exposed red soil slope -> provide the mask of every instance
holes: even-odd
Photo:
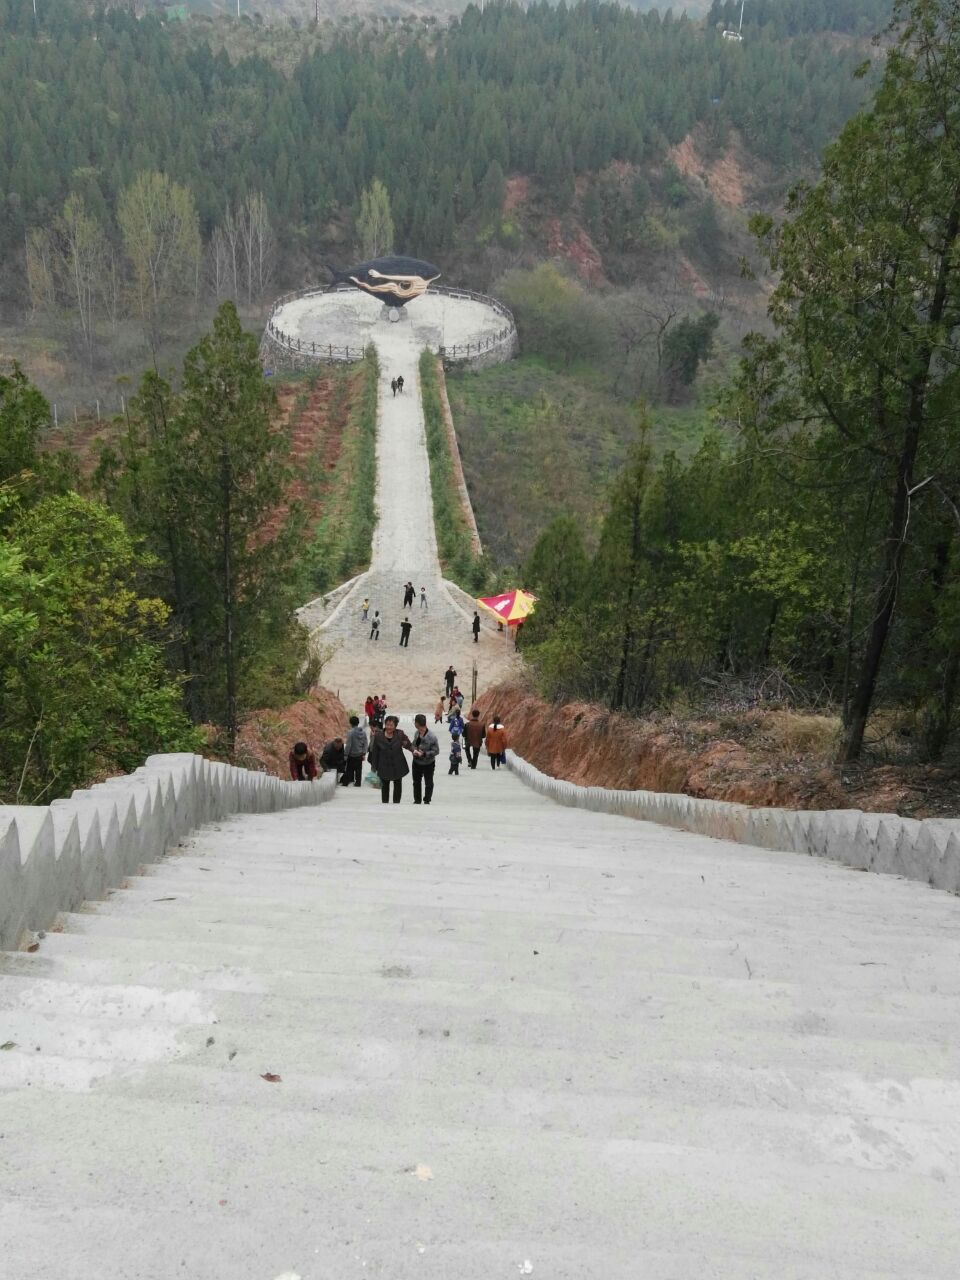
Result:
[[[741,146],[735,136],[721,156],[709,158],[702,153],[702,132],[696,128],[668,152],[669,159],[684,176],[698,178],[720,203],[732,208],[743,208],[748,199],[748,172]]]
[[[241,726],[237,744],[236,763],[244,768],[261,769],[282,778],[289,778],[288,755],[295,741],[304,741],[319,754],[325,742],[338,735],[345,735],[348,725],[346,709],[333,693],[318,686],[303,699],[282,710],[272,709],[252,711],[246,715]]]
[[[767,807],[803,809],[852,808],[917,817],[953,817],[960,814],[960,776],[956,769],[874,764],[840,772],[833,764],[835,723],[830,718],[779,709],[749,711],[719,720],[638,719],[612,713],[599,705],[579,702],[555,707],[511,682],[485,692],[477,701],[487,722],[494,711],[504,720],[512,748],[543,772],[585,786],[663,791]]]
[[[548,250],[552,257],[560,257],[572,263],[581,279],[591,284],[606,284],[601,256],[586,231],[576,223],[564,228],[559,219],[553,218],[548,220],[545,226]]]

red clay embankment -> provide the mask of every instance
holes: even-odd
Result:
[[[542,772],[580,785],[671,792],[754,805],[799,808],[844,808],[854,803],[843,792],[834,771],[819,763],[800,768],[788,752],[760,755],[741,742],[716,735],[719,725],[702,723],[697,731],[676,721],[644,721],[610,712],[600,705],[577,702],[555,707],[516,684],[504,684],[487,691],[477,700],[486,723],[496,711],[507,726],[510,746]]]
[[[345,736],[348,728],[347,711],[335,695],[322,687],[317,687],[301,700],[283,709],[268,709],[249,712],[244,718],[238,737],[236,763],[246,768],[261,769],[282,778],[289,778],[288,755],[295,741],[304,741],[319,754],[325,742],[336,736]]]

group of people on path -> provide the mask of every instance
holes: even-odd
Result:
[[[380,695],[367,695],[364,705],[364,714],[370,729],[382,728],[387,708],[387,697],[385,693]]]
[[[295,744],[289,755],[289,763],[291,778],[296,781],[312,781],[322,773],[334,770],[338,775],[340,785],[347,786],[351,783],[357,787],[362,786],[362,766],[369,747],[369,740],[365,729],[360,723],[359,716],[353,715],[349,719],[349,730],[346,737],[338,735],[324,745],[319,757],[302,741]]]
[[[398,375],[397,377],[392,378],[390,385],[394,398],[399,391],[402,395],[404,384],[404,379],[402,375]]]
[[[403,593],[403,609],[412,608],[415,602],[416,596],[416,590],[411,580],[404,584]],[[428,605],[425,586],[421,586],[419,594],[420,596],[420,606],[421,610],[428,610]]]
[[[375,610],[372,617],[370,617],[371,602],[369,597],[364,597],[361,606],[361,622],[370,624],[369,640],[379,640],[382,618],[379,610]],[[407,615],[400,624],[400,647],[409,647],[409,643],[412,625]],[[403,609],[412,608],[416,599],[416,590],[410,581],[404,584]],[[429,611],[425,585],[421,586],[419,594],[421,611]],[[479,632],[479,618],[475,613],[474,638],[476,642]]]
[[[401,803],[404,778],[412,771],[414,804],[430,804],[434,795],[435,772],[441,746],[435,732],[429,729],[426,714],[417,714],[414,719],[415,729],[412,741],[399,727],[399,716],[386,714],[386,695],[367,697],[364,708],[370,735],[355,714],[349,717],[350,728],[345,738],[339,734],[324,745],[318,757],[304,742],[297,742],[289,754],[290,775],[293,780],[311,781],[330,769],[337,773],[340,785],[361,787],[364,757],[370,764],[373,776],[369,780],[379,784],[382,803]],[[481,748],[485,743],[492,770],[504,764],[508,744],[505,727],[495,714],[489,727],[484,725],[477,707],[471,710],[469,719],[465,722],[462,715],[463,696],[453,683],[449,690],[448,725],[451,739],[448,776],[458,776],[465,750],[469,769],[476,769]],[[446,699],[441,695],[434,722],[441,722]],[[412,756],[412,765],[408,765],[405,752]]]

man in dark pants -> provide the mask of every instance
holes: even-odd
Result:
[[[391,782],[393,789],[393,803],[400,803],[402,795],[402,779],[410,770],[404,755],[404,750],[413,750],[412,745],[406,735],[398,729],[399,720],[396,715],[386,716],[383,729],[378,731],[374,737],[369,756],[370,763],[381,782],[381,800],[383,804],[388,804]]]
[[[478,643],[481,626],[481,621],[478,611],[475,611],[472,624],[474,643]]]
[[[415,717],[416,730],[412,744],[413,762],[412,766],[414,799],[414,804],[430,804],[433,792],[436,761],[439,754],[439,742],[434,733],[428,729],[426,716],[418,713]]]
[[[338,736],[326,744],[323,749],[320,758],[321,768],[325,771],[333,770],[340,776],[346,768],[346,758],[343,738]]]
[[[409,647],[409,639],[412,626],[408,619],[405,619],[401,624],[401,637],[399,643],[401,647]]]
[[[350,717],[350,728],[345,745],[346,755],[346,765],[340,785],[348,786],[351,782],[357,787],[361,786],[362,763],[368,747],[367,735],[356,715]]]
[[[457,674],[451,663],[444,674],[446,693],[449,698],[455,685]]]
[[[485,735],[485,729],[478,710],[474,709],[471,713],[469,721],[465,725],[463,733],[469,769],[476,769],[480,751]]]

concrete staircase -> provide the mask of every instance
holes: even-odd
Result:
[[[555,805],[481,759],[479,770],[449,779],[441,768],[432,807],[382,806],[370,788],[342,790],[332,805],[214,821],[102,901],[65,915],[33,953],[0,953],[0,1126],[0,1255],[4,1280],[201,1277],[205,1280],[366,1277],[475,1280],[530,1274],[566,1280],[954,1279],[960,1254],[956,1209],[960,1161],[958,899],[917,884]]]

